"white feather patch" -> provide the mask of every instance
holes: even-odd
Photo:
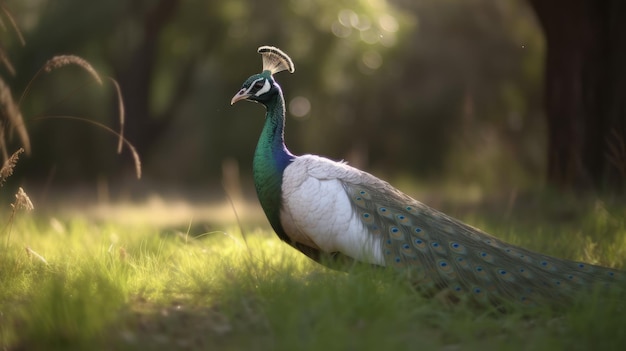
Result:
[[[313,155],[305,155],[297,158],[285,169],[282,188],[283,194],[283,207],[281,211],[281,222],[285,230],[293,240],[315,247],[319,247],[323,252],[339,252],[360,261],[385,266],[380,239],[372,235],[354,212],[348,196],[341,183],[352,180],[362,172],[350,166]]]
[[[271,86],[268,80],[266,78],[265,81],[264,86],[254,95],[258,97],[264,94],[270,90],[271,88]]]

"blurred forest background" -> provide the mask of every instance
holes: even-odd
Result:
[[[39,77],[20,106],[32,141],[32,154],[21,159],[10,182],[59,188],[79,185],[91,190],[102,184],[128,192],[180,190],[211,191],[219,188],[223,174],[241,173],[244,186],[250,186],[251,159],[263,122],[264,110],[256,104],[229,105],[230,99],[249,75],[260,72],[261,60],[255,49],[262,45],[277,45],[293,58],[297,72],[276,76],[284,91],[288,108],[286,141],[293,153],[317,153],[333,159],[344,159],[385,179],[418,182],[458,182],[493,191],[536,188],[546,183],[548,168],[548,129],[544,109],[544,77],[547,43],[531,1],[519,0],[317,0],[187,0],[121,0],[101,1],[65,0],[17,0],[4,2],[26,39],[23,47],[7,23],[1,34],[2,44],[17,73],[0,72],[15,96],[19,96],[38,69],[53,55],[74,54],[86,59],[102,75],[116,79],[121,87],[126,109],[126,136],[136,147],[143,160],[143,180],[136,182],[130,153],[116,154],[117,138],[87,124],[68,120],[39,119],[47,115],[68,115],[88,118],[118,129],[116,91],[109,85],[99,86],[81,69],[69,66]],[[20,146],[15,138],[11,146]]]

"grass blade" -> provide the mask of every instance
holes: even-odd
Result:
[[[43,116],[35,118],[41,120],[50,119],[69,120],[78,121],[94,125],[118,137],[129,149],[133,158],[137,179],[141,179],[142,171],[141,164],[141,160],[139,155],[134,146],[124,137],[119,133],[107,126],[101,123],[84,118],[80,117],[72,116],[66,116],[57,115],[53,116]]]

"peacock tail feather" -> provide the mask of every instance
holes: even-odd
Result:
[[[623,272],[580,262],[570,261],[536,253],[507,243],[431,208],[401,193],[386,183],[380,183],[374,176],[369,176],[370,183],[364,182],[357,184],[344,183],[344,187],[351,200],[355,214],[360,218],[371,235],[378,236],[381,241],[386,265],[408,274],[415,287],[425,295],[431,296],[442,291],[449,293],[449,297],[461,300],[470,298],[495,304],[505,301],[515,301],[528,305],[537,304],[546,300],[567,300],[582,290],[591,290],[594,285],[609,286],[616,282],[624,282],[626,278]]]

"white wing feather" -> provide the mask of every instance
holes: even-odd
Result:
[[[316,247],[327,253],[334,252],[339,252],[356,260],[384,266],[380,237],[373,237],[355,213],[343,184],[344,182],[353,183],[361,176],[363,172],[344,163],[335,162],[328,159],[312,155],[304,155],[297,158],[284,170],[282,190],[283,195],[283,206],[281,210],[281,225],[293,240],[312,247]]]

